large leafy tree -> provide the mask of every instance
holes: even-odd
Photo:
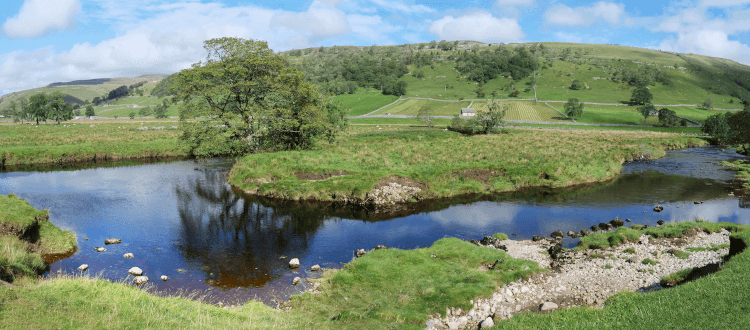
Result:
[[[731,113],[727,113],[723,114],[716,114],[708,117],[700,131],[714,137],[719,144],[729,143],[733,136],[731,128],[729,125]]]
[[[637,104],[644,105],[651,102],[653,96],[647,87],[643,86],[637,86],[633,91],[631,97],[631,102]]]
[[[179,108],[182,131],[181,141],[191,154],[197,156],[236,155],[263,149],[272,150],[309,148],[320,138],[335,136],[336,131],[343,128],[345,122],[340,107],[326,104],[315,88],[303,80],[302,72],[288,66],[286,59],[269,49],[266,42],[236,38],[220,38],[204,41],[204,47],[208,53],[206,61],[196,63],[174,76],[174,88],[177,93],[176,98],[182,101]]]
[[[676,112],[667,108],[663,108],[658,111],[658,114],[659,122],[663,125],[667,127],[672,127],[677,125],[678,119]]]
[[[62,121],[69,120],[73,118],[73,107],[69,104],[64,101],[64,95],[59,92],[55,92],[47,96],[48,118],[53,120],[57,122],[58,124]]]
[[[647,104],[637,108],[638,112],[644,117],[644,126],[648,117],[655,114],[657,112],[655,107],[651,104]]]
[[[572,118],[579,117],[582,115],[584,107],[584,103],[579,101],[577,98],[569,98],[568,102],[564,105],[564,108],[566,115]]]
[[[35,120],[38,126],[40,120],[45,122],[49,117],[49,107],[47,106],[48,96],[44,93],[37,93],[39,94],[32,95],[29,99],[28,112],[31,118],[31,119]]]

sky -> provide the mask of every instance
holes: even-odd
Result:
[[[625,45],[721,57],[750,66],[750,0],[702,0],[686,1],[642,0],[622,2],[574,0],[470,0],[458,1],[436,0],[295,0],[273,1],[211,0],[0,0],[0,95],[43,86],[51,83],[95,78],[133,77],[145,74],[172,74],[206,58],[203,41],[220,37],[236,37],[266,41],[274,51],[323,46],[346,45],[390,45],[447,40],[471,40],[496,43],[551,41]]]

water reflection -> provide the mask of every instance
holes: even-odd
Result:
[[[281,277],[287,267],[291,256],[297,257],[296,252],[307,250],[314,233],[323,225],[325,217],[318,213],[310,213],[300,209],[275,209],[248,202],[232,192],[223,172],[203,168],[203,175],[198,177],[184,185],[175,185],[175,191],[178,198],[178,212],[181,226],[178,249],[187,260],[199,263],[203,271],[207,284],[223,289],[238,287],[262,287],[272,280]]]

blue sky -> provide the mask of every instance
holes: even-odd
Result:
[[[616,44],[692,53],[727,58],[750,66],[750,0],[639,1],[503,0],[478,1],[416,0],[303,0],[281,1],[203,0],[166,1],[155,0],[0,0],[0,95],[15,91],[38,87],[54,82],[107,77],[136,76],[144,74],[171,74],[205,58],[202,42],[207,39],[226,36],[265,40],[277,51],[316,46],[349,45],[385,45],[446,40],[474,40],[488,42],[520,42],[553,41]]]

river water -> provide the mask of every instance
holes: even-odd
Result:
[[[671,221],[693,220],[697,217],[713,222],[721,221],[750,224],[750,202],[732,172],[717,164],[723,160],[745,159],[732,151],[710,146],[670,152],[660,160],[624,164],[624,173],[611,182],[556,190],[540,189],[490,196],[472,196],[411,204],[391,214],[333,204],[284,202],[246,196],[227,185],[225,175],[234,161],[226,160],[199,161],[185,160],[157,163],[75,169],[17,170],[0,174],[0,194],[16,193],[37,208],[50,210],[50,219],[56,226],[76,233],[79,246],[73,256],[51,263],[50,273],[81,273],[75,269],[84,263],[89,265],[89,273],[108,279],[129,281],[127,270],[134,266],[140,267],[158,291],[167,294],[194,294],[206,301],[232,303],[255,299],[273,305],[273,299],[287,299],[290,295],[306,289],[306,285],[291,286],[293,277],[313,277],[316,273],[307,270],[313,263],[325,268],[336,268],[352,259],[354,249],[369,249],[380,244],[405,249],[425,247],[442,238],[478,239],[501,231],[514,239],[529,239],[533,235],[548,236],[553,230],[577,231],[618,217],[632,219],[632,223],[654,225],[658,220]],[[295,271],[288,268],[290,258],[299,258],[303,267]],[[124,243],[104,246],[105,238],[120,238]],[[578,240],[566,238],[563,243],[570,248]],[[658,203],[665,207],[661,213],[651,211]],[[106,246],[107,252],[95,252],[93,247]],[[171,277],[166,283],[159,280],[161,274]],[[125,259],[123,253],[133,253],[135,258]]]

